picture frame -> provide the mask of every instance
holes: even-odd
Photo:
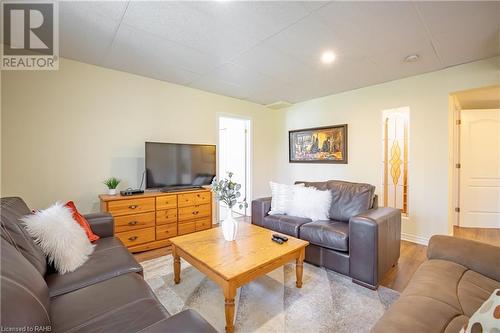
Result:
[[[348,124],[337,125],[311,128],[294,130],[289,130],[289,163],[317,163],[348,164]]]

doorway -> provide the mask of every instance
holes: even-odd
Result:
[[[495,235],[500,235],[500,111],[500,86],[489,87],[460,92],[451,95],[450,101],[452,105],[453,117],[452,123],[453,129],[453,164],[452,199],[453,234],[457,235],[467,233]]]
[[[459,144],[460,154],[459,182],[460,186],[459,199],[460,204],[459,215],[459,222],[461,227],[487,228],[500,228],[500,109],[485,109],[481,110],[460,110],[460,140]]]
[[[241,199],[245,199],[250,206],[251,200],[251,120],[248,118],[230,115],[220,115],[218,118],[218,178],[226,178],[229,172],[233,172],[232,180],[241,185]],[[219,203],[218,212],[218,220],[221,221],[228,215],[230,209],[222,203]],[[234,216],[248,216],[250,211],[249,207],[240,209],[237,204],[233,208]]]

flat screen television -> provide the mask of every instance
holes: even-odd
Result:
[[[188,144],[145,142],[146,189],[160,189],[164,191],[171,191],[193,188],[197,188],[211,183],[216,174],[216,145]]]

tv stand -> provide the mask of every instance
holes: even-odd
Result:
[[[111,213],[114,218],[114,233],[128,248],[130,252],[139,252],[171,245],[168,238],[212,228],[212,192],[208,189],[193,189],[189,190],[178,190],[174,193],[167,193],[156,191],[148,191],[142,194],[132,196],[112,195],[100,195],[101,211]]]

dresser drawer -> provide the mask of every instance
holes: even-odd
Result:
[[[211,199],[211,192],[207,191],[205,192],[192,193],[184,194],[180,194],[178,197],[178,206],[181,207],[204,204],[210,203]]]
[[[117,233],[121,232],[128,231],[150,227],[155,227],[155,214],[153,211],[148,213],[136,214],[120,216],[114,218],[115,224],[115,232]]]
[[[178,225],[178,235],[181,235],[191,233],[196,231],[196,226],[195,222],[186,222],[188,223],[183,223]]]
[[[156,210],[164,210],[174,208],[178,207],[177,206],[177,195],[165,195],[167,196],[162,196],[156,197]]]
[[[201,205],[196,205],[187,207],[183,207],[178,209],[178,218],[180,222],[183,221],[195,219],[203,217],[207,217],[211,215],[211,205],[209,204],[205,204]]]
[[[195,230],[198,231],[207,229],[211,228],[212,221],[211,220],[211,219],[203,219],[199,220],[196,220],[195,223]]]
[[[164,210],[158,211],[156,213],[156,224],[159,225],[170,223],[176,223],[177,221],[177,209],[175,208],[173,209]]]
[[[136,245],[153,241],[155,240],[155,227],[150,227],[152,228],[147,228],[124,232],[117,233],[116,235],[127,247]]]
[[[154,211],[155,209],[155,198],[138,198],[134,199],[120,200],[112,201],[108,202],[108,210],[112,215],[117,216],[131,214],[147,212]]]
[[[159,240],[166,239],[172,237],[177,236],[177,224],[167,224],[165,225],[157,226],[156,229],[156,239]]]

